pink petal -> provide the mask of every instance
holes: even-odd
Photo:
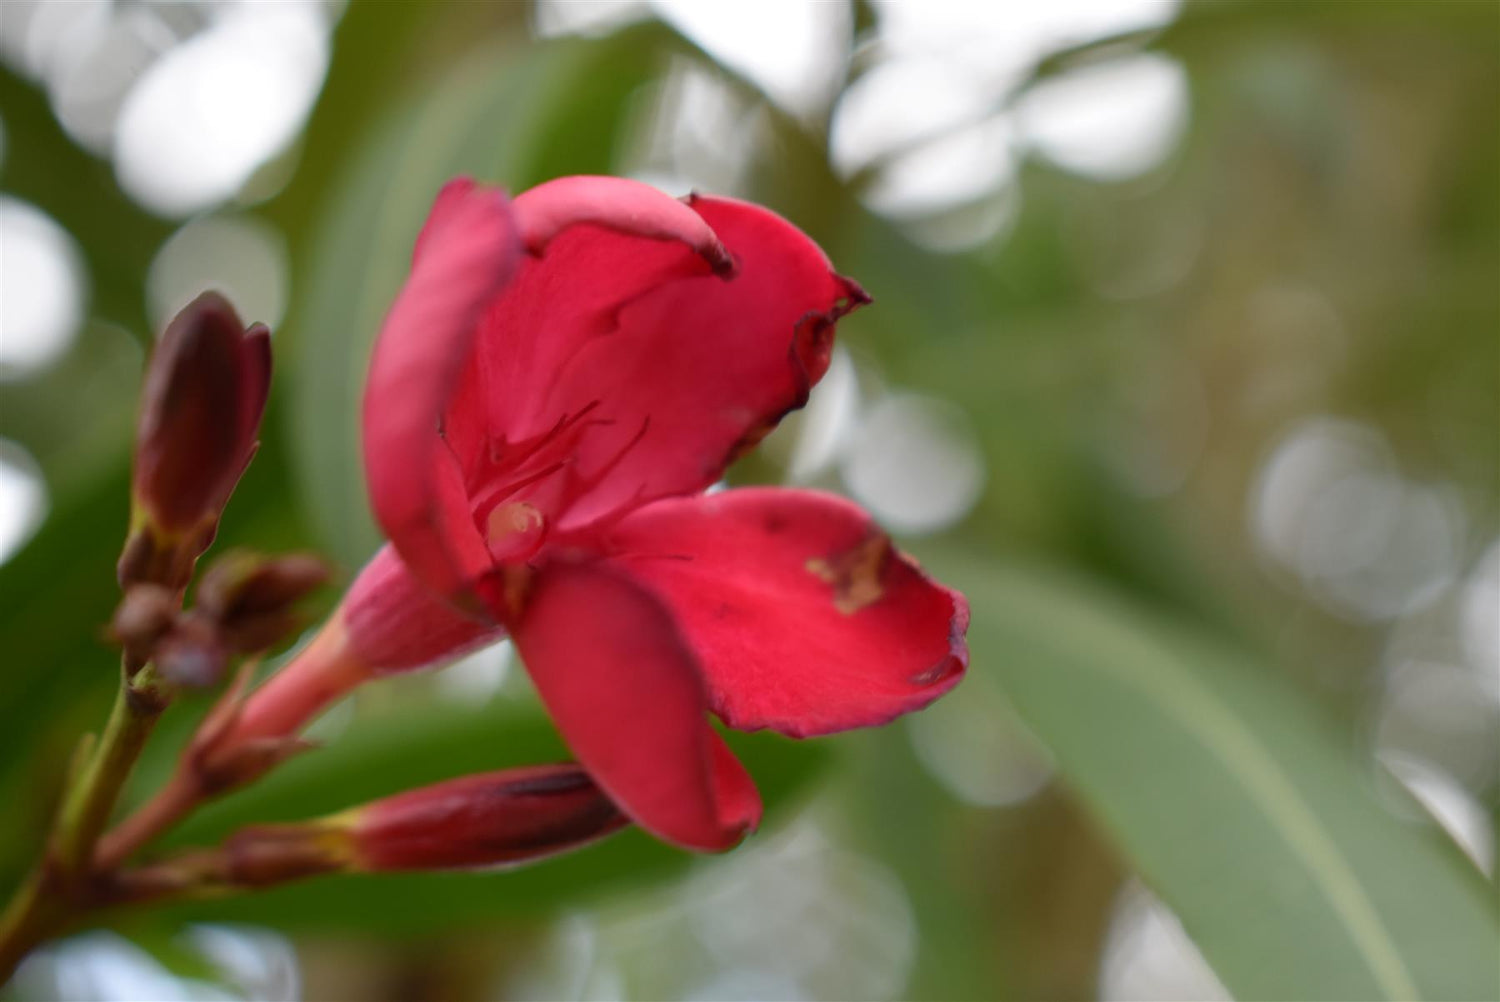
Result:
[[[760,207],[728,200],[697,197],[684,205],[637,185],[629,191],[632,217],[654,237],[673,227],[686,243],[623,235],[620,220],[582,222],[552,235],[540,259],[529,260],[485,316],[483,333],[447,420],[470,490],[482,500],[480,513],[507,498],[523,500],[541,512],[555,536],[659,497],[693,493],[713,483],[735,456],[806,399],[809,388],[825,371],[836,319],[867,299],[855,284],[834,274],[819,247],[787,221]],[[680,212],[693,211],[733,255],[737,271],[726,281],[702,257],[702,233],[680,224]],[[518,214],[531,197],[547,194],[547,227],[566,217],[552,202],[554,191],[587,191],[581,218],[596,209],[592,187],[554,183],[517,199]]]
[[[686,848],[711,851],[729,848],[758,823],[761,803],[749,777],[708,724],[706,695],[695,664],[683,645],[669,616],[655,599],[623,577],[597,564],[553,564],[537,574],[525,610],[513,631],[514,640],[544,702],[578,760],[627,815],[657,836]]]
[[[958,683],[967,665],[967,605],[962,596],[929,579],[915,563],[895,549],[860,507],[838,497],[813,491],[761,488],[731,490],[708,496],[662,501],[638,510],[611,530],[608,543],[614,565],[652,590],[666,604],[704,672],[714,710],[730,725],[746,731],[766,727],[797,738],[880,724],[923,707]]]
[[[414,670],[453,660],[469,652],[504,639],[503,628],[471,618],[433,594],[417,580],[389,544],[379,550],[351,584],[341,604],[339,616],[351,651],[373,674],[380,675]]]
[[[733,269],[728,254],[711,227],[688,206],[645,183],[625,178],[602,176],[573,176],[554,179],[518,195],[513,206],[519,220],[523,243],[532,254],[541,255],[549,243],[565,229],[588,222],[628,236],[683,243],[706,261],[715,272],[726,274]]]
[[[364,399],[364,453],[368,484],[377,519],[408,567],[428,587],[445,596],[467,595],[474,580],[491,567],[489,553],[473,520],[461,472],[440,429],[440,419],[469,356],[481,312],[514,275],[521,251],[514,219],[503,194],[462,179],[450,183],[439,196],[422,237],[412,272],[387,316],[375,348]]]

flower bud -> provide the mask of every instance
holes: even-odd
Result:
[[[377,801],[351,813],[357,868],[368,872],[486,868],[527,863],[590,843],[623,827],[628,821],[579,765],[570,763],[514,769],[473,775],[429,786]]]
[[[263,887],[318,874],[362,872],[428,871],[512,866],[534,861],[592,842],[623,827],[628,822],[578,765],[569,763],[477,774],[410,791],[320,819],[298,823],[249,826],[233,834],[213,856],[209,870],[219,882],[238,887]]]
[[[257,432],[268,393],[271,361],[269,331],[261,324],[245,329],[227,300],[210,291],[196,298],[170,322],[150,358],[145,380],[136,443],[131,531],[117,569],[122,587],[145,580],[180,590],[191,576],[194,561],[212,541],[223,508],[255,450]]]
[[[299,554],[266,557],[246,551],[232,551],[217,559],[204,575],[196,590],[196,611],[216,623],[226,647],[237,653],[255,653],[275,645],[296,627],[295,604],[327,580],[327,567],[314,556]]]
[[[128,589],[112,618],[109,629],[109,636],[121,645],[126,656],[127,668],[132,674],[151,657],[156,645],[173,627],[180,608],[180,601],[170,589],[147,583],[136,585]]]
[[[168,632],[157,641],[151,656],[161,676],[174,685],[202,689],[218,684],[227,669],[230,654],[214,622],[194,611],[179,615]]]

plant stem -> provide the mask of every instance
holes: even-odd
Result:
[[[147,843],[168,830],[197,807],[206,796],[192,774],[180,770],[139,809],[114,829],[103,835],[97,844],[95,863],[102,871],[116,868]]]
[[[96,875],[92,860],[93,850],[114,809],[120,793],[146,741],[170,699],[149,665],[130,677],[122,669],[121,684],[103,735],[88,754],[87,763],[72,777],[40,863],[17,892],[0,918],[0,985],[7,981],[24,956],[36,945],[60,930],[91,906]]]
[[[93,850],[115,807],[121,790],[154,726],[169,702],[158,683],[151,666],[147,665],[130,680],[123,677],[106,728],[84,772],[68,792],[51,849],[59,873],[64,884],[72,884],[91,871]]]
[[[306,724],[371,676],[371,670],[352,653],[336,614],[308,647],[246,698],[237,680],[202,724],[167,783],[131,815],[100,839],[95,856],[96,865],[107,871],[124,863],[135,851],[169,829],[208,800],[254,780],[291,754],[309,746],[296,737]]]
[[[20,887],[0,918],[0,986],[6,984],[20,963],[33,948],[59,930],[66,923],[67,911],[61,899],[45,891],[45,870],[38,869]]]

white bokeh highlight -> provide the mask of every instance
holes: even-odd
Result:
[[[10,560],[32,537],[45,519],[49,507],[48,492],[39,467],[29,452],[15,442],[0,437],[0,566]]]
[[[831,98],[843,76],[842,54],[851,32],[850,6],[842,3],[810,3],[805,0],[760,0],[756,3],[706,3],[701,0],[651,0],[654,11],[705,49],[715,60],[747,77],[774,101],[797,115],[810,115]]]
[[[786,478],[792,483],[808,483],[823,473],[837,461],[857,427],[861,404],[859,375],[848,350],[841,345],[835,345],[825,376],[812,391],[808,405],[795,415],[797,436],[786,464]]]
[[[1036,86],[1025,95],[1018,108],[1020,131],[1029,145],[1061,168],[1097,180],[1126,180],[1156,167],[1176,145],[1186,126],[1188,109],[1187,76],[1178,62],[1156,54],[1140,54],[1082,68]]]
[[[202,980],[177,977],[149,953],[113,932],[97,931],[48,944],[28,957],[19,968],[12,983],[18,997],[33,1002],[138,1002],[149,999],[153,1002],[238,1002],[243,997],[225,987]]]
[[[879,401],[862,417],[858,430],[843,457],[841,468],[847,488],[888,528],[899,533],[916,534],[937,532],[959,522],[978,501],[984,482],[984,463],[975,434],[965,415],[948,402],[915,394],[897,393]]]
[[[173,316],[207,288],[223,292],[245,323],[265,323],[275,333],[284,315],[289,293],[289,278],[285,240],[272,225],[252,216],[217,215],[194,219],[177,230],[158,251],[151,264],[147,280],[147,302],[153,330],[161,332]]]
[[[57,65],[51,75],[49,93],[54,114],[72,138],[98,155],[110,154],[120,113],[136,82],[162,54],[179,42],[175,33],[164,23],[156,11],[146,6],[117,10],[110,21],[83,35],[68,60]]]
[[[1490,544],[1471,572],[1462,589],[1461,631],[1463,644],[1468,661],[1481,684],[1500,701],[1500,539]]]
[[[1409,482],[1398,471],[1391,449],[1376,429],[1353,421],[1322,417],[1305,420],[1287,433],[1260,470],[1250,498],[1251,534],[1261,553],[1283,570],[1293,572],[1312,596],[1332,612],[1356,620],[1386,620],[1415,611],[1435,601],[1458,576],[1465,530],[1465,514],[1454,492],[1442,486]]]
[[[504,686],[514,664],[514,646],[508,639],[470,653],[437,673],[434,682],[437,695],[448,702],[471,707],[481,706],[493,699]]]
[[[30,376],[50,366],[69,349],[82,323],[87,297],[87,284],[82,256],[73,238],[44,212],[25,202],[0,194],[0,382]]]
[[[1380,756],[1380,761],[1405,789],[1446,832],[1484,874],[1493,874],[1495,858],[1495,836],[1493,824],[1485,807],[1450,775],[1417,757],[1398,753],[1387,753]]]
[[[661,897],[658,905],[622,907],[600,917],[598,951],[591,959],[594,971],[620,971],[623,990],[615,998],[672,999],[901,999],[916,957],[918,931],[908,894],[895,874],[878,860],[840,846],[812,818],[804,817],[779,833],[763,833],[731,854],[699,862],[691,876]],[[568,997],[554,992],[531,997]]]
[[[301,973],[296,951],[289,939],[271,930],[253,926],[222,924],[197,924],[188,927],[184,935],[186,942],[210,963],[222,981],[236,990],[242,998],[259,1002],[298,1002],[302,997]]]
[[[1113,908],[1100,966],[1098,996],[1101,1002],[1231,1002],[1232,997],[1186,933],[1176,915],[1137,880],[1131,880],[1120,890]]]
[[[146,71],[124,102],[116,128],[114,152],[118,181],[140,204],[163,215],[181,217],[233,197],[262,165],[284,150],[297,135],[320,89],[328,61],[327,27],[322,6],[312,0],[287,0],[283,3],[233,6],[210,27],[169,51]]]
[[[906,719],[905,726],[916,756],[929,773],[956,798],[973,807],[990,808],[1015,806],[1027,800],[1048,786],[1056,770],[1051,756],[1022,723],[992,678],[982,673],[972,673],[964,682],[962,698],[943,699]]]

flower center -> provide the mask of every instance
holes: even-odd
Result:
[[[471,510],[496,563],[515,565],[529,561],[567,519],[580,503],[587,509],[591,493],[606,481],[645,436],[650,424],[649,416],[632,430],[621,428],[613,418],[599,416],[600,401],[592,401],[574,413],[565,414],[544,432],[514,443],[498,438],[490,440],[479,468],[471,473]],[[639,504],[639,490],[622,489],[610,492],[601,511],[589,511],[586,516],[588,523],[612,516]]]
[[[529,558],[539,549],[547,534],[547,520],[542,511],[527,501],[515,500],[499,504],[487,515],[485,536],[491,555],[499,563],[519,563]]]

